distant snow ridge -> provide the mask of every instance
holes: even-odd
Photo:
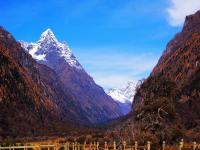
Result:
[[[33,58],[40,62],[40,61],[44,63],[48,59],[55,59],[55,61],[59,60],[59,58],[64,58],[67,63],[72,67],[74,67],[78,69],[83,69],[82,67],[75,57],[72,53],[67,44],[68,43],[63,42],[59,42],[55,36],[51,29],[48,29],[42,33],[39,40],[35,43],[21,42],[22,47],[23,47],[31,54]],[[51,56],[53,55],[54,57]]]
[[[135,95],[135,90],[136,84],[133,82],[128,82],[126,86],[120,89],[115,89],[117,88],[111,89],[108,91],[108,95],[109,95],[115,100],[121,103],[132,103],[134,95]]]

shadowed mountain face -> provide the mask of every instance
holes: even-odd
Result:
[[[65,127],[68,128],[69,126],[68,122],[72,123],[87,124],[89,120],[85,116],[79,102],[75,100],[72,94],[66,90],[65,90],[64,86],[54,71],[46,66],[38,64],[30,55],[26,53],[19,43],[7,32],[2,28],[0,28],[0,97],[0,137],[4,138],[8,136],[14,137],[17,136],[42,135],[46,135],[55,132],[57,129],[56,123],[66,123]]]
[[[199,130],[200,126],[200,76],[200,11],[195,14],[187,17],[182,31],[175,36],[169,43],[167,47],[159,61],[148,78],[136,88],[136,92],[132,107],[132,111],[123,123],[116,125],[115,130],[123,137],[135,139],[141,141],[145,141],[149,140],[155,143],[160,143],[164,140],[170,143],[174,143],[183,138],[186,140],[200,140]],[[129,130],[133,132],[126,132]]]
[[[77,60],[70,50],[66,43],[62,43],[58,41],[53,33],[50,29],[47,29],[41,36],[37,43],[30,43],[22,42],[22,46],[32,55],[32,57],[38,61],[38,63],[43,64],[49,67],[55,71],[63,85],[64,85],[63,90],[68,93],[69,91],[74,97],[81,105],[82,110],[84,110],[84,115],[88,118],[89,122],[94,123],[98,123],[107,121],[111,119],[116,118],[122,115],[120,108],[118,103],[116,102],[109,96],[105,93],[102,87],[98,86],[90,76],[86,72]]]
[[[61,47],[57,47],[58,42],[51,38],[47,40],[50,37],[42,36],[37,45],[28,45],[31,46],[38,46],[39,50],[34,47],[31,52],[32,56],[15,40],[12,35],[0,27],[0,107],[0,141],[10,137],[14,138],[27,137],[50,136],[65,135],[69,136],[73,134],[81,135],[86,133],[87,129],[81,125],[91,125],[117,117],[121,114],[117,103],[104,93],[103,89],[94,83],[93,79],[86,73],[70,51],[65,44],[59,43]],[[33,58],[37,59],[40,63],[33,59]],[[50,60],[50,64],[46,63]],[[35,54],[37,49],[38,54]],[[47,48],[50,51],[46,51]]]
[[[137,106],[133,107],[133,109],[137,116],[142,114],[146,111],[147,113],[148,111],[147,107],[152,107],[156,110],[148,112],[148,115],[154,112],[150,117],[154,117],[156,116],[155,120],[148,121],[145,123],[153,124],[145,130],[149,131],[152,133],[157,132],[162,138],[177,139],[175,138],[187,137],[191,139],[200,137],[196,131],[200,129],[200,115],[199,111],[200,107],[200,85],[199,87],[200,79],[200,63],[199,65],[200,57],[200,11],[195,14],[187,17],[182,31],[175,36],[173,40],[169,42],[166,49],[163,54],[155,68],[153,70],[149,78],[142,84],[140,89],[139,89],[135,98],[135,102]],[[169,135],[163,133],[158,131],[161,128],[160,127],[167,131],[168,130]],[[139,120],[145,119],[146,116],[140,118]],[[166,128],[162,124],[166,122]]]

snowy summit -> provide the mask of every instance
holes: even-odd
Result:
[[[121,103],[132,103],[135,92],[135,86],[136,86],[134,82],[128,82],[126,86],[120,89],[116,89],[116,88],[111,89],[108,91],[108,95],[109,95],[115,100]]]
[[[41,34],[40,39],[38,42],[42,42],[51,43],[52,42],[59,43],[53,32],[49,27],[48,29]]]
[[[41,63],[45,63],[44,64],[48,61],[50,62],[50,60],[54,59],[54,61],[59,61],[62,57],[71,67],[75,67],[77,69],[83,69],[82,67],[70,50],[68,44],[67,46],[66,42],[59,42],[51,29],[48,28],[48,29],[44,31],[41,35],[39,40],[35,43],[21,42],[22,47],[24,47],[26,51],[28,51],[32,56],[35,59]]]

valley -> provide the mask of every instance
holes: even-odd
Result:
[[[119,88],[111,88],[106,90],[95,82],[93,78],[80,63],[66,42],[60,42],[51,29],[47,28],[40,36],[36,42],[19,41],[9,32],[4,27],[0,27],[0,150],[9,149],[29,149],[82,150],[138,150],[136,149],[148,150],[152,149],[173,150],[177,149],[182,150],[191,149],[195,150],[200,149],[200,98],[200,67],[199,63],[200,59],[200,11],[186,17],[182,30],[168,43],[160,58],[147,78],[138,82],[138,85],[133,82],[128,82],[126,86]]]

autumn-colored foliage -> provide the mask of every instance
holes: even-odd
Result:
[[[88,120],[85,117],[80,105],[74,98],[70,93],[64,92],[64,88],[58,77],[55,72],[46,66],[39,64],[28,54],[24,50],[19,43],[15,41],[11,34],[6,31],[1,27],[0,30],[0,125],[0,141],[9,138],[35,137],[40,136],[53,136],[66,134],[70,135],[73,131],[74,125],[80,133],[86,131],[80,127],[79,128],[80,124],[86,124]]]
[[[164,140],[168,143],[177,143],[182,137],[187,141],[200,140],[199,132],[200,126],[200,98],[199,100],[200,92],[200,21],[200,10],[195,14],[187,17],[182,31],[175,36],[173,40],[169,42],[165,51],[149,77],[138,86],[132,107],[132,111],[125,120],[121,120],[111,127],[114,130],[109,130],[108,133],[117,133],[116,135],[121,135],[127,139],[138,140],[142,142],[149,140],[154,142],[155,146],[161,145],[162,141]]]

